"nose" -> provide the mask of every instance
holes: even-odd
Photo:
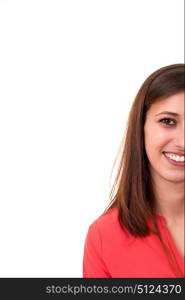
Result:
[[[175,146],[180,150],[184,152],[185,152],[185,133],[184,128],[184,124],[183,122],[182,126],[178,126],[178,128],[175,134],[175,138],[174,136],[175,142]]]

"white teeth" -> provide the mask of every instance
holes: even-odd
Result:
[[[180,162],[184,162],[185,160],[185,156],[181,156],[169,153],[164,153],[166,156],[175,161]]]

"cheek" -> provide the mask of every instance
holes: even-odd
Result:
[[[146,127],[145,134],[145,146],[147,154],[150,156],[150,154],[155,152],[157,151],[161,152],[165,150],[165,147],[169,140],[169,133],[164,129],[159,129],[159,127],[155,126],[155,129],[154,127],[149,130]]]

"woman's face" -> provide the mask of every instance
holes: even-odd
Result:
[[[185,150],[184,137],[185,133],[184,128],[184,92],[180,92],[180,93],[170,96],[151,105],[151,106],[147,113],[144,127],[145,143],[145,147],[147,155],[150,165],[151,174],[157,178],[161,177],[166,180],[172,182],[184,182],[185,174],[185,167],[184,160]],[[170,155],[170,157],[166,157],[166,155]]]

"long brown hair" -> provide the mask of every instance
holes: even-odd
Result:
[[[158,100],[175,94],[185,90],[185,64],[175,64],[161,68],[150,75],[144,82],[138,92],[131,108],[123,141],[121,145],[122,147],[118,154],[121,154],[116,177],[110,193],[110,203],[105,212],[114,207],[118,207],[118,217],[121,227],[127,229],[129,233],[136,237],[146,237],[152,232],[158,236],[165,251],[169,262],[177,278],[184,276],[173,256],[173,255],[163,241],[156,221],[155,208],[156,199],[149,170],[149,162],[146,154],[144,142],[144,126],[147,112],[151,105]],[[147,221],[149,218],[154,226],[152,230]]]

